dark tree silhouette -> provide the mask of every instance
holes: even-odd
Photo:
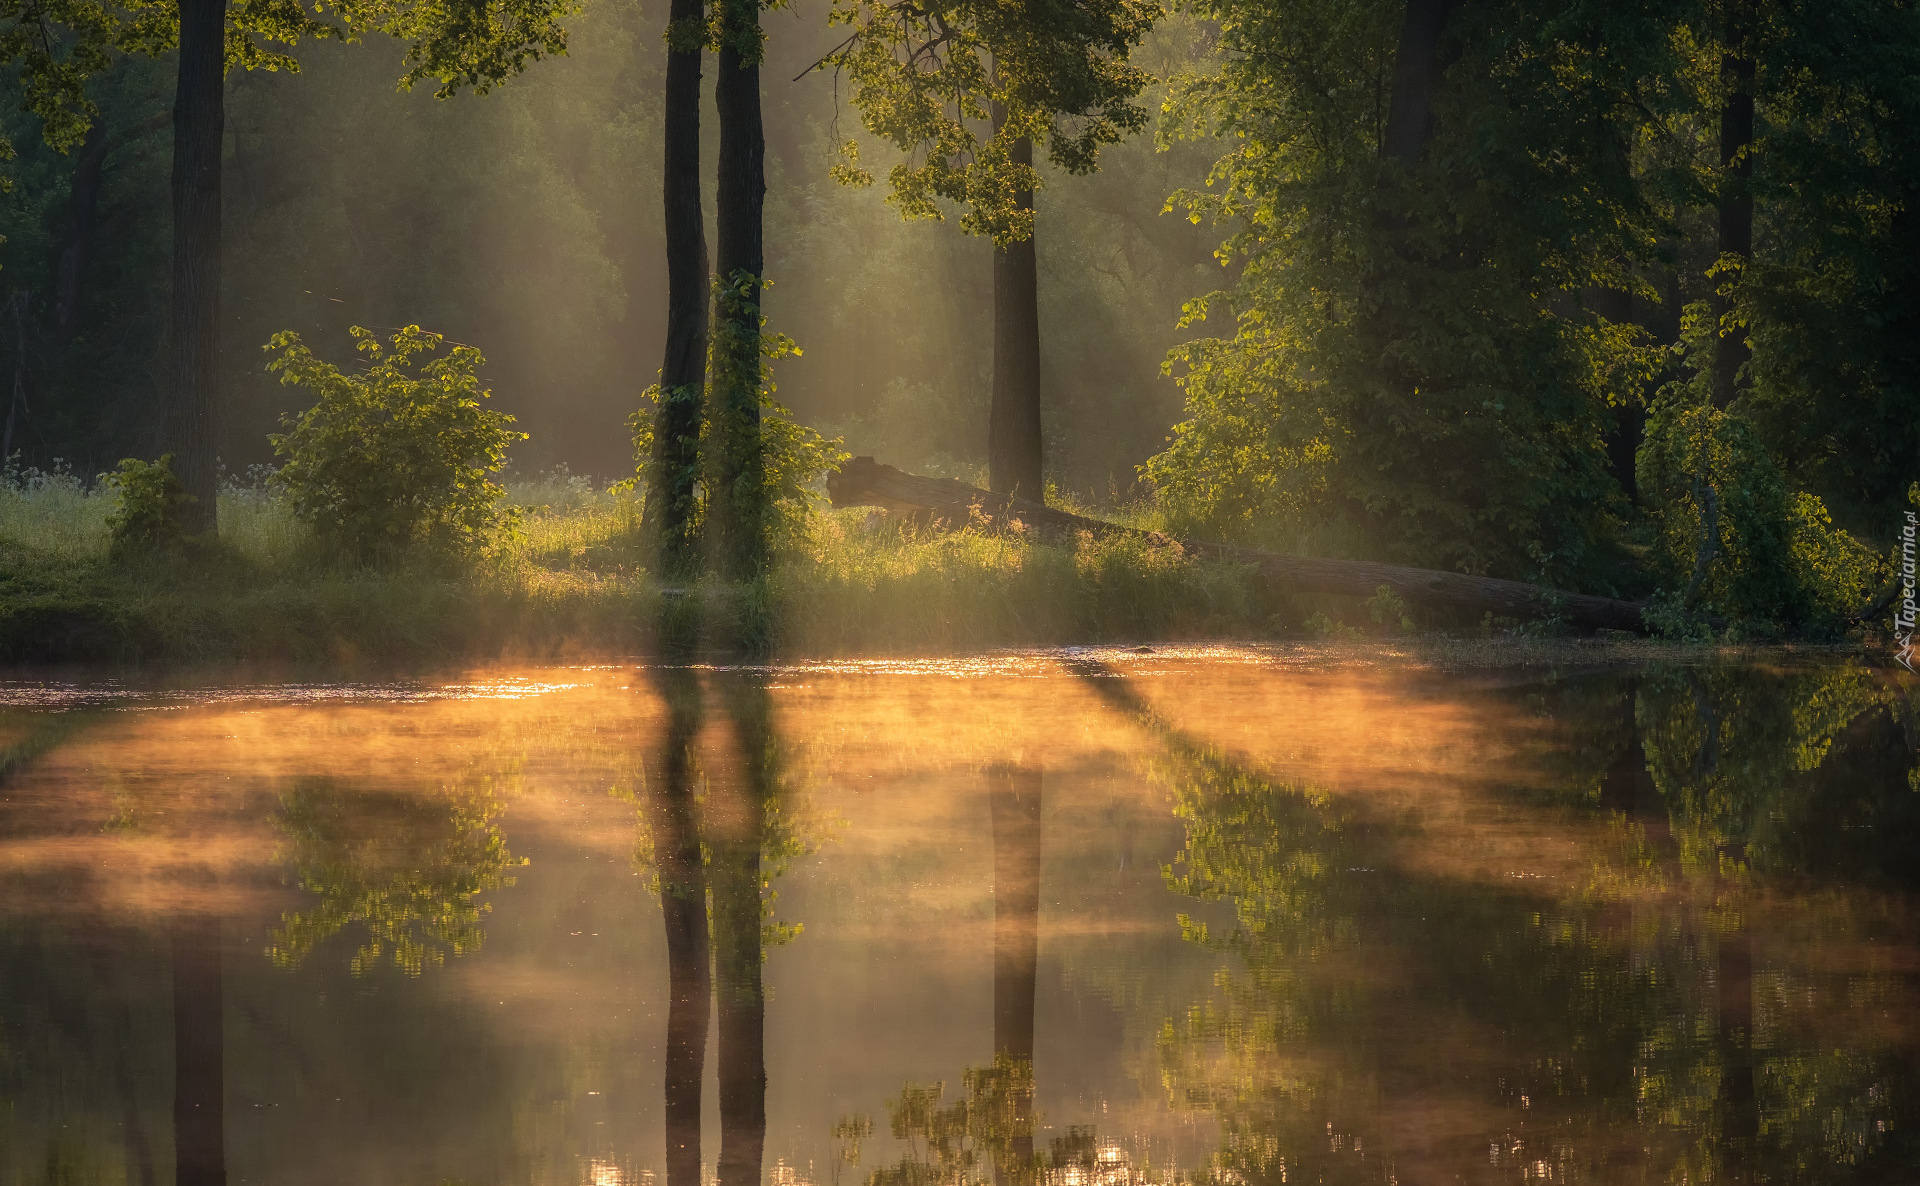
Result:
[[[658,876],[669,968],[669,998],[663,1078],[667,1186],[700,1186],[702,1081],[711,1009],[711,950],[707,911],[707,879],[703,863],[693,779],[693,746],[701,721],[701,692],[696,675],[687,667],[655,669],[656,684],[669,711],[661,749],[659,777],[651,781],[646,807]]]
[[[735,775],[712,793],[708,830],[713,908],[721,1150],[717,1160],[718,1186],[760,1186],[766,1124],[765,1011],[763,960],[762,852],[775,776],[770,702],[762,676],[744,674],[726,681],[723,695],[733,729],[737,766]]]
[[[1014,1124],[1006,1164],[995,1163],[995,1186],[1020,1186],[1021,1168],[1033,1164],[1032,1095],[1037,976],[1037,931],[1041,868],[1041,819],[1044,774],[1037,766],[997,767],[988,773],[994,856],[994,1044],[996,1063],[1007,1060],[1026,1069],[1021,1079],[1027,1087],[1014,1098]]]
[[[189,912],[177,917],[172,924],[174,1053],[174,1133],[176,1186],[226,1186],[224,1110],[224,1005],[220,916],[209,912]]]
[[[696,488],[699,478],[699,442],[705,386],[708,309],[710,288],[700,181],[700,98],[701,62],[705,44],[702,0],[671,0],[665,85],[663,200],[668,292],[665,354],[662,364],[648,506],[665,571],[684,575],[696,560]]]

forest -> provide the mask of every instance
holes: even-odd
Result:
[[[328,654],[646,644],[685,590],[761,648],[827,651],[1136,638],[1588,628],[1567,597],[1624,601],[1631,627],[1675,640],[1838,639],[1911,631],[1920,421],[1913,354],[1920,345],[1920,12],[1896,0],[1532,4],[1523,0],[833,0],[832,4],[606,0],[105,3],[14,3],[6,15],[8,187],[0,202],[5,491],[0,493],[0,636],[14,657]],[[827,508],[824,488],[854,454],[1002,497],[959,516]],[[1421,602],[1422,577],[1302,584],[1274,555],[1528,584],[1538,611]],[[1122,529],[1035,535],[1039,504]]]
[[[0,0],[0,1012],[0,1185],[1221,1186],[1591,1183],[1860,1186],[1920,1181],[1920,592],[1920,0]]]

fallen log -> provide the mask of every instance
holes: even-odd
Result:
[[[1646,632],[1640,603],[1613,598],[1564,592],[1522,582],[1369,562],[1275,553],[1231,545],[1183,540],[1065,512],[1023,499],[995,494],[957,481],[913,475],[866,457],[855,457],[827,481],[833,507],[868,506],[918,514],[956,527],[976,523],[1005,529],[1015,527],[1051,542],[1071,542],[1084,532],[1097,537],[1132,537],[1163,546],[1177,546],[1187,555],[1254,566],[1274,586],[1285,591],[1368,597],[1384,585],[1409,603],[1519,619],[1558,619],[1577,629]]]

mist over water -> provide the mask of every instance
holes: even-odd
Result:
[[[670,1142],[695,1139],[662,1110],[674,1074],[699,1092],[703,1179],[730,1142],[762,1140],[761,1181],[1090,1183],[1746,1180],[1888,1182],[1913,1164],[1920,945],[1912,848],[1920,837],[1915,686],[1854,663],[1464,673],[1302,664],[1270,650],[1217,648],[740,668],[506,668],[364,685],[8,685],[0,703],[0,1181],[168,1181],[182,1157],[220,1156],[231,1182],[666,1182]],[[670,971],[711,966],[717,1010],[696,1065],[666,1064]],[[703,877],[712,952],[668,941],[661,894]],[[723,1104],[749,1053],[767,1076],[763,1123]],[[765,1021],[750,1052],[725,992],[757,972]],[[698,871],[671,864],[673,828],[692,828]]]

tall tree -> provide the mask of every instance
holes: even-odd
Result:
[[[678,575],[690,571],[695,560],[696,490],[699,479],[699,445],[706,366],[708,307],[710,291],[700,180],[700,100],[701,60],[706,42],[703,0],[672,0],[669,13],[663,135],[664,155],[663,188],[668,295],[665,354],[660,375],[648,514],[653,519],[663,570]]]
[[[1712,403],[1722,409],[1732,403],[1742,382],[1742,370],[1750,355],[1747,328],[1734,317],[1733,290],[1753,255],[1754,197],[1752,192],[1756,67],[1747,43],[1753,14],[1745,0],[1729,0],[1725,17],[1724,43],[1721,53],[1721,80],[1725,91],[1719,114],[1719,174],[1717,190],[1717,282],[1711,306],[1717,323],[1717,342],[1713,357]]]
[[[1441,69],[1441,37],[1460,0],[1408,0],[1395,57],[1386,126],[1381,137],[1380,156],[1409,165],[1417,162],[1424,150],[1433,121],[1433,98],[1438,75]]]
[[[172,185],[174,240],[170,381],[166,438],[194,504],[195,528],[209,532],[217,527],[217,456],[219,411],[218,334],[221,267],[221,158],[224,133],[225,77],[230,69],[298,70],[296,60],[271,46],[293,47],[302,37],[354,40],[373,32],[405,41],[403,88],[434,78],[441,99],[469,87],[481,95],[545,55],[565,52],[566,32],[559,21],[576,7],[570,0],[507,0],[501,5],[450,6],[430,0],[353,0],[310,10],[298,0],[271,0],[229,8],[222,0],[143,0],[124,15],[93,0],[81,0],[72,19],[116,29],[115,44],[156,51],[178,45]]]
[[[1189,302],[1188,319],[1214,331],[1175,352],[1188,417],[1146,469],[1169,513],[1188,530],[1261,541],[1282,549],[1369,556],[1632,593],[1607,517],[1624,506],[1602,445],[1618,392],[1637,390],[1657,361],[1631,328],[1607,325],[1579,306],[1578,295],[1595,286],[1640,293],[1648,287],[1633,269],[1660,228],[1620,149],[1640,133],[1641,107],[1670,101],[1633,93],[1642,78],[1672,68],[1670,16],[1591,2],[1547,10],[1515,0],[1460,6],[1445,0],[1228,0],[1199,10],[1220,25],[1222,67],[1176,80],[1170,105],[1173,130],[1222,145],[1208,188],[1179,193],[1175,202],[1232,227],[1222,251],[1245,262],[1227,287]]]
[[[765,144],[759,81],[764,38],[759,23],[760,0],[721,0],[716,104],[720,127],[717,193],[717,290],[712,375],[712,419],[716,453],[709,501],[719,549],[719,571],[728,578],[747,581],[764,571],[768,557],[768,488],[765,450],[761,430],[762,349],[761,292],[765,285],[763,221],[765,189]]]
[[[221,158],[224,145],[224,77],[226,72],[227,6],[224,0],[179,0],[179,49],[171,184],[173,231],[169,406],[163,436],[171,447],[178,475],[194,498],[191,514],[199,531],[217,530],[217,446],[214,435],[219,412],[218,331],[221,272]]]
[[[995,242],[993,256],[993,364],[988,442],[990,488],[1037,501],[1044,499],[1044,458],[1037,248],[1031,228],[1025,236],[1013,242]],[[1009,165],[1021,176],[1012,193],[1013,206],[1031,223],[1033,208],[1032,139],[1019,135],[1008,147]],[[995,135],[1003,133],[1007,122],[1005,105],[995,104]]]
[[[1722,115],[1720,144],[1701,144],[1702,163],[1722,169],[1706,202],[1721,218],[1720,259],[1745,262],[1729,276],[1734,316],[1719,341],[1728,372],[1745,363],[1737,404],[1796,486],[1818,495],[1848,529],[1879,537],[1898,524],[1920,447],[1920,386],[1920,88],[1920,9],[1899,0],[1857,0],[1827,5],[1783,5],[1764,0],[1728,0],[1703,18],[1695,40],[1721,53],[1704,61],[1694,85]],[[1728,164],[1729,151],[1745,144],[1739,161]]]
[[[994,240],[994,367],[989,432],[989,464],[992,489],[1039,500],[1044,494],[1039,321],[1033,195],[1040,179],[1033,165],[1033,145],[1045,142],[1051,162],[1073,174],[1093,171],[1101,148],[1144,126],[1147,112],[1135,100],[1148,78],[1127,59],[1152,27],[1161,7],[1146,0],[935,0],[837,0],[832,20],[853,31],[822,63],[847,71],[865,127],[906,154],[889,174],[890,200],[907,218],[940,218],[942,200],[963,206],[962,228]],[[835,175],[849,183],[871,183],[851,143]]]

